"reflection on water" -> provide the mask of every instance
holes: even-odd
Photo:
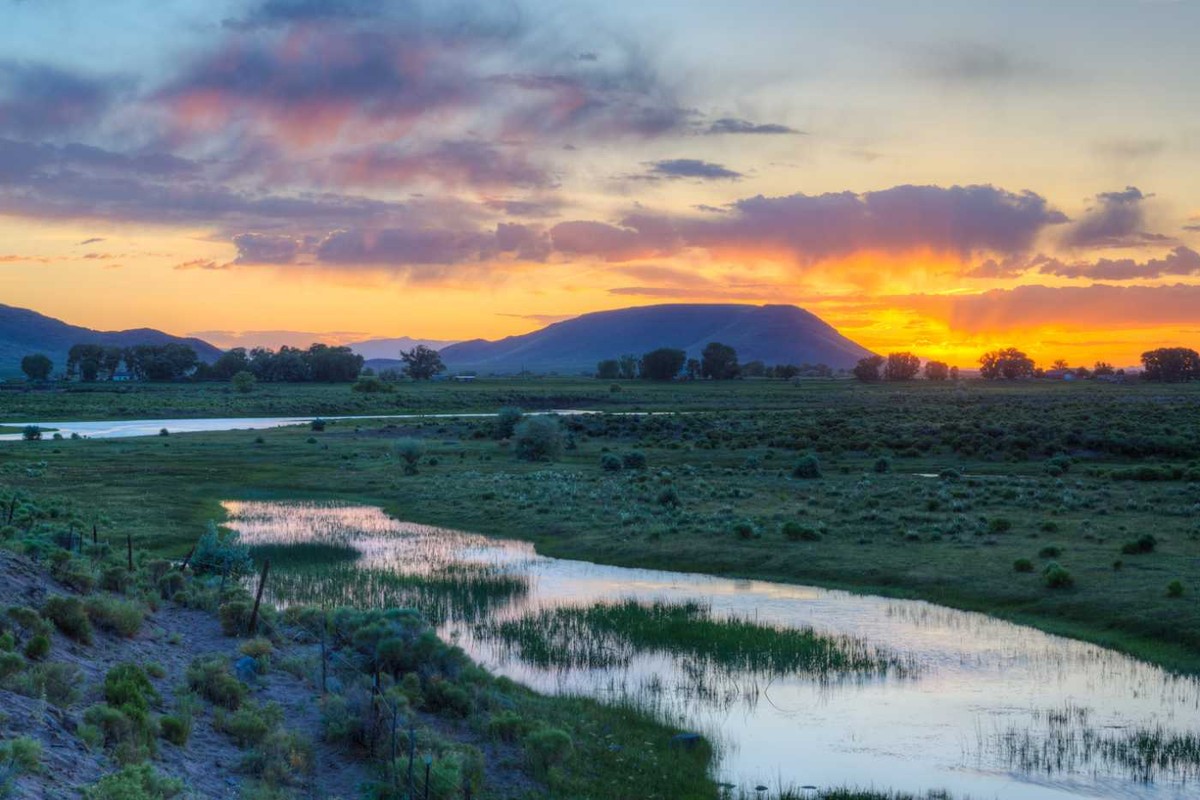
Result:
[[[253,546],[317,544],[354,549],[358,558],[315,556],[321,549],[297,548],[297,557],[273,556],[273,590],[277,601],[416,606],[439,622],[441,630],[487,667],[545,692],[579,693],[601,698],[632,698],[646,708],[708,735],[719,748],[722,778],[741,784],[873,785],[913,791],[944,787],[957,796],[1012,798],[1116,797],[1178,799],[1200,797],[1200,684],[1111,651],[974,614],[914,601],[901,601],[791,585],[598,565],[538,556],[530,544],[393,521],[374,507],[317,504],[228,502],[229,523]],[[700,604],[715,618],[735,618],[784,629],[804,629],[862,644],[912,667],[906,676],[887,672],[832,682],[802,670],[717,669],[693,649],[627,648],[617,658],[592,664],[523,657],[521,649],[486,633],[495,626],[559,612],[617,605],[629,598],[644,604]]]

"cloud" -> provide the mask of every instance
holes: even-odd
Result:
[[[673,179],[678,178],[694,178],[710,180],[738,180],[744,176],[740,173],[729,169],[719,164],[696,159],[681,158],[683,159],[670,159],[653,162],[649,171],[650,176]]]
[[[276,234],[245,233],[234,236],[232,240],[238,251],[236,264],[284,264],[294,262],[300,250],[300,243],[292,236]]]
[[[108,109],[122,85],[122,81],[87,77],[42,64],[0,60],[0,131],[30,137],[66,133],[95,123]]]
[[[509,216],[522,217],[543,217],[554,216],[558,214],[563,204],[561,198],[549,197],[534,199],[523,199],[488,197],[483,200],[483,206],[490,210],[503,213]]]
[[[285,345],[304,348],[317,342],[335,345],[349,344],[367,338],[369,334],[362,332],[333,331],[329,332],[317,332],[282,330],[254,330],[248,331],[209,330],[189,332],[188,336],[202,339],[222,349],[238,347],[250,348],[262,346],[276,348]]]
[[[1102,156],[1117,161],[1127,162],[1151,158],[1159,155],[1167,149],[1167,143],[1164,139],[1134,138],[1117,138],[1100,141],[1094,146],[1096,151]]]
[[[1065,263],[1057,259],[1047,259],[1040,265],[1039,272],[1063,277],[1121,281],[1158,278],[1168,276],[1181,276],[1200,275],[1200,253],[1180,245],[1163,257],[1149,259],[1143,262],[1138,262],[1132,259],[1100,259],[1091,263],[1085,262]]]
[[[707,129],[706,133],[711,135],[734,134],[778,135],[791,134],[803,134],[803,132],[782,124],[766,123],[755,123],[739,118],[724,117],[714,120]]]
[[[93,237],[84,240],[78,243],[80,247],[81,246],[97,243],[105,241],[104,237]]]
[[[1066,231],[1063,241],[1066,246],[1076,248],[1110,248],[1140,246],[1148,243],[1169,241],[1169,237],[1144,231],[1145,217],[1144,202],[1154,195],[1143,194],[1137,187],[1129,186],[1123,191],[1101,193],[1095,196],[1096,204]]]
[[[532,163],[525,153],[497,147],[483,142],[465,140],[440,142],[427,149],[398,147],[392,144],[377,146],[335,156],[329,163],[329,175],[337,185],[384,186],[409,183],[420,180],[435,180],[444,185],[489,188],[516,188],[547,187],[553,182],[547,170]]]
[[[203,259],[197,259],[178,264],[173,267],[174,270],[179,271],[201,270],[206,271],[220,271],[232,269],[232,264]]]
[[[25,262],[34,263],[50,263],[51,259],[44,257],[15,254],[0,254],[0,263],[21,263]]]
[[[736,201],[728,214],[713,218],[641,214],[629,215],[617,226],[595,221],[561,222],[550,230],[556,248],[565,253],[594,256],[614,261],[669,255],[689,246],[717,252],[770,252],[789,256],[798,263],[809,263],[865,251],[909,252],[926,249],[966,257],[975,253],[1015,254],[1027,251],[1044,228],[1066,222],[1067,218],[1032,191],[1015,193],[985,185],[944,187],[903,185],[875,192],[767,197],[761,195]]]
[[[409,272],[418,278],[421,273],[410,268],[428,266],[445,266],[505,258],[537,261],[545,258],[549,251],[549,244],[544,233],[533,227],[510,223],[501,223],[493,230],[417,226],[364,230],[348,229],[331,232],[316,245],[315,256],[320,263],[335,265],[382,265]]]
[[[498,312],[498,316],[515,318],[534,321],[542,325],[547,325],[575,318],[577,314],[534,314],[502,313]]]
[[[948,42],[926,46],[910,55],[910,68],[918,76],[951,84],[970,85],[1036,81],[1044,81],[1054,75],[1049,67],[1041,61],[1023,56],[993,45],[976,42]]]
[[[1175,325],[1200,323],[1200,286],[1179,284],[1168,286],[1117,286],[1096,284],[1084,287],[1052,287],[1032,285],[971,295],[938,296],[918,295],[890,298],[886,300],[946,319],[953,330],[981,334],[1050,326],[1057,328],[1085,328],[1111,330],[1127,327],[1165,327]]]

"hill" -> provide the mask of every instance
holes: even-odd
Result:
[[[574,373],[593,371],[600,360],[627,354],[640,355],[661,346],[685,349],[690,357],[698,357],[705,344],[716,341],[735,347],[743,363],[759,359],[768,364],[826,364],[835,368],[848,368],[871,352],[838,333],[834,328],[802,308],[786,305],[696,304],[668,304],[590,313],[530,333],[494,341],[472,340],[446,347],[439,352],[450,371],[474,370],[484,374],[516,373],[520,371]]]
[[[361,355],[368,361],[377,360],[394,360],[399,362],[399,354],[402,350],[407,351],[422,345],[438,351],[457,342],[456,341],[423,339],[413,338],[405,336],[397,338],[381,338],[352,343],[348,345],[355,353]]]
[[[0,304],[0,375],[20,375],[20,361],[26,355],[39,352],[49,356],[54,363],[56,373],[65,367],[68,351],[74,344],[83,343],[127,347],[142,344],[160,345],[172,342],[187,344],[194,349],[201,360],[210,363],[220,356],[221,350],[200,339],[173,336],[158,330],[145,328],[119,331],[100,331],[72,325],[30,310]]]

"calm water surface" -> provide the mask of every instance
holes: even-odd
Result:
[[[1177,676],[1117,653],[987,617],[916,601],[895,600],[799,586],[601,565],[539,556],[530,544],[395,521],[374,507],[300,503],[226,502],[229,523],[250,544],[326,543],[351,547],[361,555],[341,572],[277,564],[284,595],[276,601],[339,597],[361,604],[403,602],[403,593],[367,576],[393,573],[435,575],[452,566],[523,578],[523,588],[478,602],[439,604],[428,610],[441,621],[441,631],[487,667],[546,693],[579,693],[603,699],[629,698],[712,738],[719,747],[721,778],[742,785],[853,785],[916,791],[945,788],[959,798],[1200,798],[1200,775],[1193,766],[1166,763],[1136,769],[1098,751],[1097,740],[1121,741],[1137,729],[1153,729],[1165,735],[1200,735],[1200,681]],[[912,674],[824,681],[801,675],[769,676],[707,669],[669,653],[635,654],[625,665],[604,669],[543,669],[523,661],[510,647],[481,635],[479,622],[520,617],[545,608],[627,600],[701,601],[715,613],[859,638],[912,662]],[[413,594],[411,601],[419,606],[429,598]]]

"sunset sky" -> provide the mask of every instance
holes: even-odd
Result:
[[[408,336],[442,339],[505,336],[588,311],[665,302],[795,303],[877,352],[903,349],[969,367],[985,349],[1016,344],[1044,362],[1133,364],[1150,346],[1200,346],[1200,7],[1196,0],[938,2],[668,1],[371,2],[355,0],[104,0],[0,0],[0,301],[97,328],[156,327],[229,345]]]

